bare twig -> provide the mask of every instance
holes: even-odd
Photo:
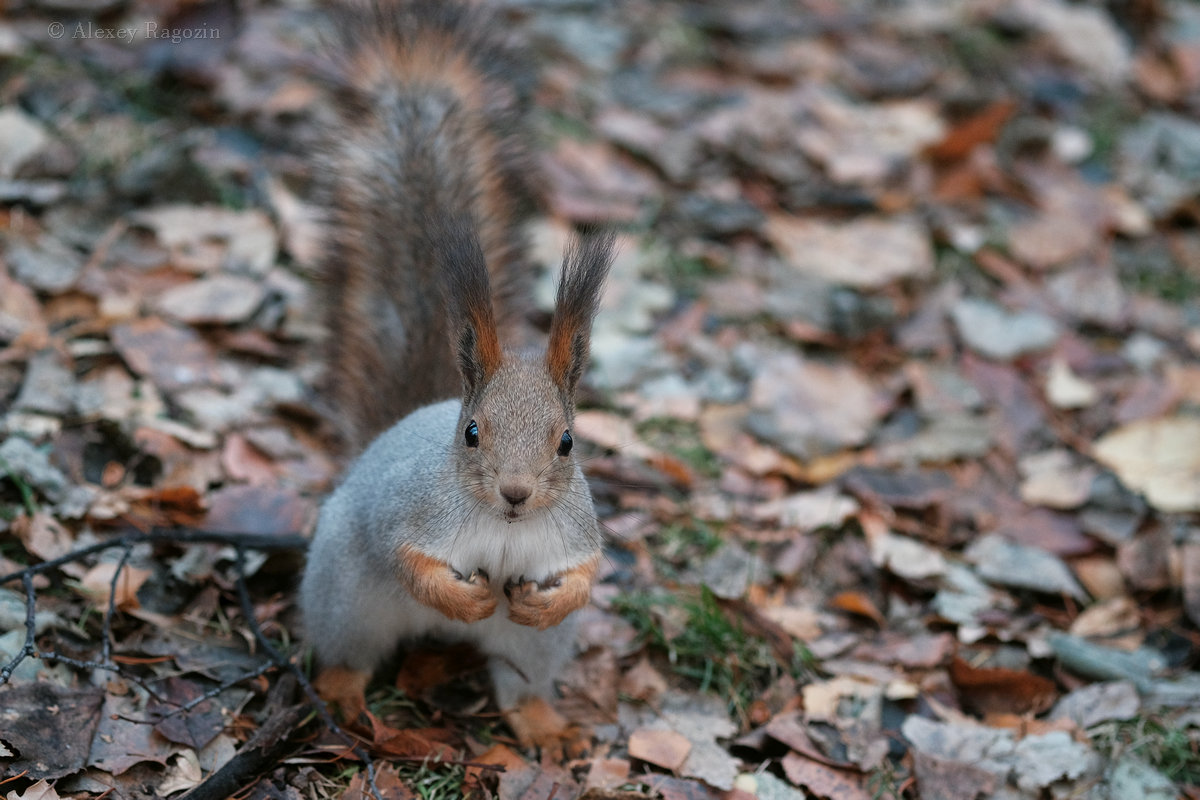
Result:
[[[376,783],[376,768],[368,752],[335,722],[327,707],[298,665],[279,651],[263,632],[257,620],[246,582],[246,550],[305,550],[308,544],[305,538],[297,534],[271,536],[197,530],[178,530],[155,528],[148,532],[127,533],[108,541],[97,543],[0,577],[0,585],[19,578],[23,582],[26,598],[26,637],[21,651],[0,670],[0,684],[7,682],[21,661],[31,657],[64,663],[79,669],[102,670],[115,673],[139,686],[158,702],[176,707],[158,720],[130,720],[149,723],[190,710],[235,684],[264,674],[276,667],[292,674],[326,727],[347,745],[350,751],[364,763],[371,792],[375,798],[382,798]],[[237,575],[236,587],[241,610],[257,644],[268,658],[267,662],[212,689],[183,705],[163,697],[140,678],[122,673],[111,661],[111,628],[116,609],[117,586],[134,546],[142,543],[212,543],[230,545],[235,548]],[[94,554],[118,547],[125,549],[110,583],[110,594],[103,626],[102,660],[98,662],[78,660],[55,652],[39,652],[36,646],[36,597],[33,585],[33,576]],[[244,764],[269,763],[263,758],[240,762]],[[289,711],[279,724],[293,720],[294,714]]]
[[[94,544],[53,559],[39,563],[0,577],[0,585],[21,578],[25,573],[36,574],[50,570],[98,552],[117,547],[131,546],[146,542],[155,543],[210,543],[240,546],[250,549],[266,551],[294,550],[301,551],[307,549],[308,540],[298,534],[268,535],[205,531],[201,530],[175,530],[167,528],[154,528],[149,532],[127,533],[111,540]]]
[[[118,581],[125,567],[133,548],[132,544],[126,544],[111,581],[107,608],[103,623],[102,634],[102,654],[101,659],[102,663],[111,663],[111,631],[112,621],[116,608],[116,597],[118,589]]]
[[[36,596],[34,590],[32,573],[26,573],[22,576],[26,599],[26,615],[25,622],[26,636],[22,648],[0,671],[0,684],[6,683],[19,664],[26,658],[36,655],[36,624],[35,620],[36,606]]]
[[[237,584],[239,599],[243,615],[250,626],[256,640],[270,658],[293,674],[312,705],[330,732],[346,743],[350,749],[364,764],[367,772],[368,784],[373,796],[378,800],[383,800],[376,783],[376,771],[373,760],[351,735],[346,732],[335,722],[326,705],[304,673],[293,660],[284,658],[265,635],[258,624],[244,578],[245,548],[235,544],[239,578]]]
[[[111,663],[111,620],[115,610],[115,599],[117,583],[133,547],[141,543],[216,543],[236,546],[239,557],[239,576],[244,576],[244,549],[269,550],[302,550],[307,548],[307,539],[297,534],[271,536],[197,530],[177,530],[156,528],[148,532],[128,533],[108,541],[100,542],[0,577],[0,585],[18,579],[22,579],[26,597],[26,638],[20,651],[0,669],[0,686],[8,682],[16,668],[26,659],[31,657],[63,663],[79,669],[98,669],[118,674],[142,688],[155,700],[175,706],[180,705],[165,699],[137,677],[123,673]],[[112,579],[108,607],[105,617],[102,648],[102,661],[83,661],[54,652],[38,652],[36,645],[36,597],[32,583],[33,576],[118,546],[125,550]]]

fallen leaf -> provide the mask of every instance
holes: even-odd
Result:
[[[1092,771],[1101,758],[1089,745],[1074,740],[1067,732],[1053,731],[1048,733],[1027,736],[1016,744],[1014,769],[1018,786],[1028,792],[1035,792],[1063,779],[1073,780]]]
[[[1094,480],[1099,473],[1094,467],[1078,464],[1067,450],[1055,449],[1022,457],[1018,466],[1023,478],[1020,488],[1021,499],[1033,505],[1041,505],[1058,509],[1069,509],[1078,507],[1087,500]]]
[[[261,282],[234,275],[219,274],[203,279],[182,284],[163,293],[158,299],[157,306],[160,312],[179,321],[195,325],[214,324],[228,325],[244,321],[259,307],[265,296],[265,290]]]
[[[933,270],[933,253],[928,233],[922,224],[913,219],[865,218],[845,223],[830,223],[790,216],[771,216],[766,224],[767,236],[790,266],[801,273],[832,283],[863,288],[879,288],[897,280],[928,276]]]
[[[980,713],[986,714],[992,712],[1039,713],[1049,708],[1056,699],[1057,692],[1055,682],[1026,671],[1003,668],[976,668],[956,656],[951,663],[949,673],[952,681],[958,689],[965,703]]]
[[[169,763],[161,782],[157,785],[157,791],[163,796],[190,789],[200,784],[203,778],[203,772],[197,755],[194,750],[187,750],[176,755]]]
[[[1118,635],[1136,632],[1141,622],[1141,616],[1137,604],[1129,597],[1123,595],[1093,604],[1082,611],[1071,624],[1069,632],[1074,635],[1084,637],[1097,637],[1110,638]]]
[[[71,533],[56,519],[44,511],[38,511],[32,517],[23,515],[13,521],[12,529],[28,553],[44,560],[52,560],[67,554],[74,549],[74,539]]]
[[[226,727],[226,716],[218,699],[205,700],[186,712],[179,712],[179,706],[189,703],[202,695],[205,688],[198,683],[181,677],[173,676],[167,680],[162,692],[174,705],[152,701],[147,708],[150,713],[164,715],[154,726],[155,731],[169,741],[198,750],[203,748],[217,737]]]
[[[160,388],[166,391],[172,391],[195,385],[220,384],[224,377],[208,344],[192,330],[174,326],[155,316],[116,326],[109,333],[115,348],[132,370],[137,374],[148,377]]]
[[[341,800],[412,800],[417,797],[408,787],[405,779],[400,776],[393,765],[385,763],[376,766],[375,784],[379,791],[379,796],[374,795],[367,779],[367,770],[358,770],[349,782]]]
[[[834,596],[828,601],[831,607],[869,618],[882,628],[886,625],[886,620],[871,599],[861,592],[851,591],[845,591]]]
[[[666,680],[659,671],[655,669],[648,659],[644,656],[623,675],[620,684],[620,692],[634,699],[653,704],[661,694],[667,690],[668,686]]]
[[[110,693],[105,696],[99,723],[92,738],[87,764],[114,775],[121,775],[136,765],[147,762],[165,765],[171,757],[185,749],[161,736],[151,725],[130,724],[126,719],[144,717],[144,710],[133,695],[115,695]]]
[[[947,472],[929,470],[917,471],[909,470],[899,471],[862,467],[855,467],[841,477],[847,490],[865,502],[903,509],[922,509],[942,503],[954,492],[954,481]]]
[[[631,757],[676,772],[683,766],[692,748],[692,744],[685,736],[672,730],[640,728],[629,734],[628,750]]]
[[[930,157],[937,161],[947,162],[960,160],[967,157],[977,146],[993,142],[1016,108],[1016,102],[1007,99],[993,102],[985,108],[951,127],[940,140],[926,151]]]
[[[136,212],[131,218],[134,223],[153,230],[159,241],[171,251],[173,264],[194,272],[210,272],[226,267],[236,270],[244,270],[254,275],[263,275],[275,261],[278,245],[278,238],[271,220],[263,211],[256,209],[242,211],[209,206],[170,205]]]
[[[315,521],[316,509],[312,501],[290,490],[247,486],[228,486],[212,493],[209,508],[204,524],[207,529],[215,531],[260,535],[300,534],[308,532]]]
[[[222,464],[231,478],[255,485],[270,485],[277,479],[277,470],[274,462],[247,441],[247,437],[236,433],[226,436],[221,458]]]
[[[1086,600],[1086,595],[1062,560],[1041,548],[1013,543],[996,534],[985,534],[971,543],[964,552],[967,559],[976,565],[976,569],[981,577],[990,582],[1004,586],[1028,589],[1051,594],[1066,594],[1078,600]]]
[[[1154,419],[1138,420],[1113,430],[1094,443],[1092,456],[1114,471],[1126,486],[1143,494],[1151,505],[1165,513],[1200,511],[1200,418],[1177,416]]]
[[[793,752],[784,756],[781,762],[785,775],[793,784],[805,788],[816,796],[833,800],[868,800],[873,796],[867,789],[864,776],[860,773],[839,769],[814,761]]]
[[[851,498],[841,494],[831,487],[826,487],[816,490],[798,493],[779,499],[758,504],[752,513],[759,521],[775,521],[781,526],[807,532],[825,527],[836,528],[859,510],[859,505]]]
[[[1133,683],[1126,681],[1111,681],[1091,684],[1072,691],[1058,701],[1048,716],[1050,720],[1070,719],[1082,730],[1106,721],[1132,719],[1138,714],[1141,704],[1137,690]]]
[[[618,758],[599,758],[591,761],[585,784],[585,789],[614,790],[628,783],[631,764],[629,760]]]
[[[80,581],[80,589],[100,606],[108,606],[113,586],[113,578],[117,577],[114,604],[117,609],[125,611],[141,607],[136,595],[144,583],[153,574],[151,570],[139,568],[128,564],[123,565],[119,578],[115,574],[119,564],[115,562],[102,562],[90,568]]]
[[[894,534],[887,532],[883,536],[873,537],[870,541],[871,555],[872,562],[878,566],[887,569],[896,575],[910,581],[921,581],[943,575],[947,568],[946,560],[940,551],[915,539]]]
[[[10,776],[25,772],[29,779],[56,779],[76,772],[86,765],[92,736],[100,720],[100,712],[105,693],[97,687],[67,688],[44,682],[9,685],[0,696],[2,708],[0,719],[3,729],[0,739],[17,754],[15,758],[0,758],[0,776]]]
[[[1117,563],[1125,579],[1133,588],[1148,591],[1157,591],[1173,586],[1175,579],[1171,565],[1174,555],[1174,543],[1171,534],[1164,525],[1156,525],[1150,529],[1141,531],[1130,540],[1119,544],[1117,552]]]
[[[1026,353],[1034,352],[1050,347],[1059,336],[1059,327],[1053,320],[1037,312],[1027,311],[1010,312],[988,300],[976,298],[963,298],[952,308],[952,316],[960,336],[969,347],[987,357],[999,360],[1009,360]]]
[[[43,779],[38,781],[20,793],[15,790],[8,792],[6,796],[7,800],[59,800],[60,796],[52,785],[48,781]]]
[[[914,758],[915,775],[922,800],[975,800],[980,797],[992,797],[996,787],[997,775],[968,763],[944,758],[917,751]]]

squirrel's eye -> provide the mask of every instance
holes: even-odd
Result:
[[[566,456],[571,452],[573,441],[569,431],[564,431],[561,437],[557,452],[559,456]]]
[[[479,433],[477,423],[473,420],[471,420],[465,430],[465,442],[467,446],[474,448],[479,446]]]

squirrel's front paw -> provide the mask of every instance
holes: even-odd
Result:
[[[451,570],[451,578],[447,582],[443,593],[435,607],[448,617],[465,622],[476,622],[490,617],[496,609],[497,600],[492,592],[487,573],[479,570],[465,576],[455,570]]]
[[[505,584],[505,593],[509,601],[509,619],[517,623],[542,630],[559,624],[572,612],[586,604],[587,594],[580,595],[573,585],[558,578],[553,578],[544,584],[534,581],[527,581],[522,578]]]
[[[401,578],[413,598],[422,604],[433,608],[449,618],[470,623],[486,619],[493,614],[497,605],[497,598],[493,596],[487,574],[480,569],[465,576],[443,561],[424,554],[407,544],[398,551]]]

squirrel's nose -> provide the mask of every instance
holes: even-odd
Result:
[[[504,499],[513,506],[517,506],[527,500],[531,493],[531,488],[526,485],[515,484],[500,487],[500,492]]]

